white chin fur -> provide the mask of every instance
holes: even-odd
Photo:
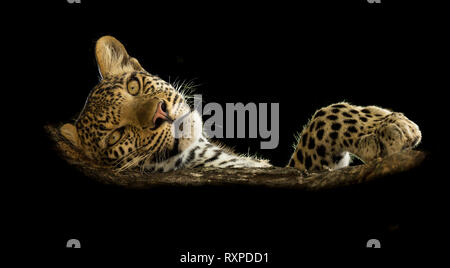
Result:
[[[194,143],[198,141],[198,140],[202,135],[202,119],[199,113],[195,110],[194,110],[176,120],[183,120],[177,122],[177,121],[172,124],[172,133],[174,137],[179,138],[179,151],[183,151],[185,150]],[[182,130],[176,131],[176,129],[180,127],[181,123],[183,126]]]

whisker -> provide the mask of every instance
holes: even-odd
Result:
[[[142,153],[146,145],[142,145],[130,153],[118,159],[113,163],[114,167],[113,166],[114,170],[118,170],[120,172],[124,170],[128,169],[137,165],[141,159],[136,163],[136,159],[137,159],[143,156],[139,156],[138,154]],[[127,162],[126,163],[127,159],[131,157],[133,158],[131,161]],[[120,167],[120,165],[124,162],[126,162],[124,165]]]

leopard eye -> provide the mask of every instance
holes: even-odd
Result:
[[[128,93],[134,96],[138,94],[139,92],[139,82],[137,80],[133,79],[129,81],[127,87]]]
[[[108,146],[111,146],[115,144],[122,138],[123,132],[123,128],[120,128],[111,133],[108,138],[107,141]]]

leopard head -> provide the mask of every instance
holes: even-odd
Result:
[[[103,36],[96,42],[95,54],[101,78],[99,84],[90,92],[84,107],[75,122],[63,125],[60,129],[62,135],[89,158],[103,165],[121,168],[137,167],[145,161],[160,161],[182,151],[201,135],[201,119],[197,111],[191,111],[185,96],[168,83],[157,76],[149,73],[142,68],[137,59],[129,56],[123,44],[111,36]]]

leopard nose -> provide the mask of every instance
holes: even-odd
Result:
[[[162,101],[157,104],[157,108],[152,120],[153,124],[156,125],[156,121],[159,119],[161,119],[164,121],[170,120],[169,119],[167,112],[167,107],[164,101]]]
[[[152,128],[154,127],[154,123],[153,118],[154,116],[157,112],[159,104],[162,100],[155,98],[151,98],[153,99],[142,99],[137,101],[136,104],[135,108],[136,118],[139,124],[142,128],[146,128],[148,127]]]
[[[162,101],[157,105],[157,109],[152,119],[153,125],[152,130],[157,129],[163,122],[167,121],[171,123],[174,121],[168,114],[167,110],[167,106],[165,102],[163,101]]]
[[[168,113],[166,101],[156,98],[144,100],[137,102],[136,114],[137,120],[142,128],[146,128],[155,129],[159,127],[162,123],[166,121],[173,122]]]

